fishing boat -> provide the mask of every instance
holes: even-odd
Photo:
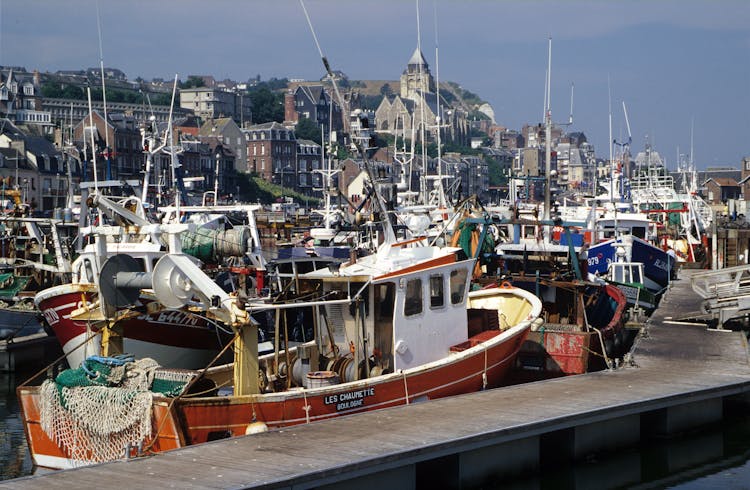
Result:
[[[306,293],[306,301],[275,304],[251,301],[238,311],[236,303],[179,253],[159,259],[170,265],[169,282],[179,270],[187,276],[177,282],[203,289],[191,299],[202,298],[206,309],[217,312],[236,331],[235,362],[202,370],[160,370],[154,379],[182,380],[182,387],[165,395],[146,390],[147,396],[136,412],[132,402],[119,405],[113,400],[124,400],[122,387],[111,387],[98,398],[129,422],[102,432],[102,420],[75,418],[96,416],[60,408],[55,381],[48,381],[41,387],[20,387],[18,393],[31,452],[36,465],[54,468],[78,466],[137,453],[136,446],[150,453],[276,427],[283,427],[393,406],[405,405],[494,387],[503,382],[532,326],[539,321],[541,302],[535,295],[518,288],[506,286],[469,293],[474,260],[461,260],[460,249],[409,245],[386,240],[376,254],[340,266],[300,276],[300,291]],[[274,353],[257,357],[257,327],[248,314],[266,309],[282,310],[313,307],[316,327],[313,340],[293,348],[284,348],[277,334]],[[85,397],[86,387],[63,388],[66,401]],[[154,279],[154,290],[168,304],[175,298]],[[162,268],[158,263],[153,276]],[[183,396],[198,389],[199,393]]]
[[[669,284],[672,267],[672,260],[665,251],[645,240],[629,234],[623,234],[619,236],[591,246],[588,251],[588,273],[598,275],[602,277],[606,275],[611,264],[620,261],[634,263],[641,263],[643,267],[643,283],[648,290],[656,294],[661,294]]]
[[[615,286],[622,291],[629,305],[640,308],[647,313],[651,312],[657,307],[660,296],[649,290],[645,285],[643,281],[644,275],[642,263],[624,262],[614,262],[609,264],[606,276],[604,278],[606,282]]]
[[[123,226],[102,224],[82,229],[82,235],[95,238],[82,248],[70,267],[72,278],[71,282],[42,290],[34,298],[35,304],[56,336],[71,367],[78,367],[88,356],[100,354],[107,338],[102,336],[105,327],[115,329],[117,337],[123,342],[122,349],[138,356],[156,358],[164,366],[193,368],[204,367],[232,337],[230,330],[198,313],[187,308],[162,308],[149,291],[139,292],[126,313],[115,318],[101,308],[100,293],[102,285],[101,274],[113,274],[128,266],[147,273],[152,271],[155,263],[166,254],[166,247],[150,230],[157,225],[147,220],[142,213],[129,211],[126,206],[95,194],[89,201],[99,212],[102,220],[108,215]],[[260,243],[253,217],[258,205],[237,205],[232,206],[184,207],[178,214],[170,207],[163,209],[166,222],[175,221],[176,213],[186,220],[194,219],[200,222],[193,231],[182,234],[186,252],[202,261],[203,266],[232,275],[235,289],[251,292],[263,287],[264,260],[260,252]],[[226,223],[217,224],[211,217],[219,213],[223,217],[228,213],[241,213],[244,225],[232,227]],[[103,261],[115,255],[127,255],[130,260],[111,262],[108,271],[103,270]],[[217,267],[225,257],[235,257],[241,261],[234,267]]]
[[[542,299],[544,323],[530,333],[519,354],[516,365],[517,379],[530,380],[578,374],[614,367],[629,349],[632,339],[624,327],[628,305],[624,295],[617,287],[607,284],[595,284],[588,281],[513,276],[513,285],[533,292]]]

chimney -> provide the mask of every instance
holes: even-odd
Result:
[[[35,69],[33,72],[33,82],[36,87],[40,86],[41,84],[39,71]]]
[[[292,91],[285,93],[284,100],[285,118],[284,116],[285,122],[293,123],[297,123],[299,119],[299,116],[296,110],[295,105],[295,97]]]

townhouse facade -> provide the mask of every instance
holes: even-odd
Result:
[[[70,187],[72,192],[78,192],[77,185],[80,179],[81,166],[80,161],[74,158],[74,154],[61,152],[57,147],[44,137],[26,134],[10,121],[6,119],[1,121],[2,129],[0,136],[0,177],[9,190],[17,191],[21,201],[37,211],[45,211],[68,205],[67,199]],[[9,204],[10,192],[3,196],[5,206]]]
[[[322,129],[325,139],[328,139],[330,131],[338,132],[343,130],[342,110],[340,106],[332,97],[329,91],[321,84],[301,84],[284,94],[284,123],[288,126],[296,124],[300,118],[306,118],[316,123]]]
[[[214,144],[219,143],[224,147],[231,149],[234,155],[235,172],[244,173],[248,172],[247,140],[246,133],[237,124],[232,118],[224,117],[225,118],[209,119],[204,122],[198,131],[198,139],[202,141],[209,142]]]
[[[205,120],[213,119],[230,118],[241,127],[252,122],[252,100],[241,92],[237,93],[219,88],[205,87],[180,89],[180,108],[192,111],[195,115]]]
[[[248,158],[248,171],[256,174],[265,180],[274,183],[290,188],[297,188],[297,144],[294,131],[275,121],[251,126],[243,131],[246,137]]]
[[[5,67],[0,69],[0,117],[5,117],[17,124],[24,125],[37,126],[44,134],[52,134],[54,128],[51,113],[43,108],[40,76],[39,72],[28,73],[21,67]]]
[[[323,168],[323,158],[321,145],[313,141],[302,139],[297,139],[297,188],[302,194],[313,196],[318,196],[322,195],[322,189],[324,185],[324,177],[321,171]]]
[[[88,153],[82,157],[91,163],[92,139],[96,152],[96,164],[97,178],[101,180],[120,179],[139,179],[145,161],[143,150],[141,133],[135,118],[119,113],[108,113],[108,118],[106,122],[103,115],[95,110],[90,117],[79,122],[73,129],[73,143],[80,148],[88,147]],[[85,180],[93,180],[93,165],[88,164],[86,174],[81,177]]]

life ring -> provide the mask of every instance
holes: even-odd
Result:
[[[511,289],[513,288],[512,284],[508,281],[503,281],[500,285],[499,287],[502,289]]]

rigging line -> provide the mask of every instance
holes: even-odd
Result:
[[[102,40],[101,27],[99,5],[99,1],[97,0],[96,3],[97,25],[98,36],[100,68],[102,81],[102,97],[104,110],[105,128],[108,123],[107,111],[106,94],[104,72],[103,55]],[[109,161],[109,132],[105,130],[105,143],[107,155],[107,161]],[[111,178],[111,175],[106,175],[107,179]]]
[[[308,13],[303,0],[299,0],[301,5],[312,34],[315,43],[321,58],[325,58],[318,40],[317,36],[315,32]]]

